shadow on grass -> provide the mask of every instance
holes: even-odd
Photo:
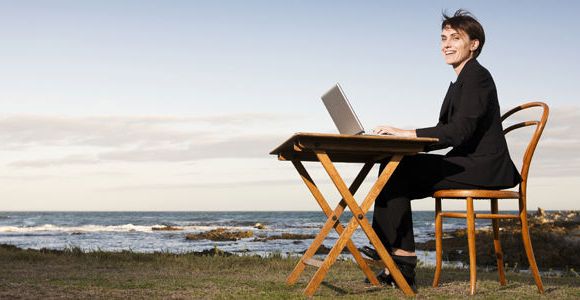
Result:
[[[321,285],[325,286],[326,287],[339,294],[345,295],[349,294],[353,294],[352,293],[347,290],[339,287],[335,285],[325,281],[322,281]]]
[[[380,292],[385,290],[386,289],[391,289],[391,287],[385,285],[377,286],[369,285],[365,287],[361,290],[362,289],[352,289],[352,290],[339,287],[339,286],[333,284],[326,281],[322,281],[321,286],[323,286],[333,291],[338,294],[343,296],[352,295],[357,295],[372,294]]]
[[[497,291],[505,291],[522,287],[527,286],[531,289],[536,290],[537,288],[532,274],[525,272],[506,272],[506,278],[507,284],[504,286],[500,286],[497,271],[489,271],[477,270],[477,279],[478,285],[485,281],[487,285],[497,284]],[[544,287],[544,293],[548,294],[561,288],[572,288],[577,287],[580,280],[579,276],[540,276]],[[469,281],[469,270],[465,269],[448,269],[444,268],[441,273],[440,284],[464,283]],[[429,287],[435,270],[431,269],[426,269],[420,275],[421,278],[420,283],[428,283]]]

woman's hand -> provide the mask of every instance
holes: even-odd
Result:
[[[405,137],[416,137],[416,131],[414,130],[408,130],[396,128],[388,125],[379,125],[373,129],[373,133],[377,134],[386,135],[391,135]]]

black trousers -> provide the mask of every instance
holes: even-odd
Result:
[[[463,171],[462,167],[451,163],[445,160],[445,156],[432,154],[420,154],[404,157],[375,202],[372,226],[386,249],[391,251],[394,247],[408,251],[415,251],[415,247],[411,207],[411,200],[424,198],[430,196],[435,190],[444,189],[483,189],[480,186],[452,181],[445,178]],[[385,164],[382,164],[380,170],[384,170]]]

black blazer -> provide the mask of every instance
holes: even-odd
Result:
[[[521,177],[510,157],[503,132],[496,88],[492,77],[488,70],[481,66],[474,58],[467,62],[458,76],[455,83],[451,83],[442,105],[438,124],[432,127],[416,129],[417,137],[435,137],[439,139],[438,143],[431,147],[426,151],[453,147],[445,156],[445,160],[460,167],[460,171],[448,177],[449,180],[490,188],[506,188],[515,186],[521,181]]]

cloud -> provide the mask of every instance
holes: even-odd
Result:
[[[214,136],[214,132],[226,128],[232,131],[242,125],[272,123],[279,123],[297,117],[279,114],[259,113],[239,113],[237,114],[185,117],[181,116],[102,116],[80,117],[34,115],[22,115],[0,116],[0,143],[3,149],[17,149],[29,146],[53,146],[80,145],[102,147],[117,147],[127,145],[151,145],[178,144],[192,140],[209,139]]]
[[[185,131],[169,126],[187,122],[187,119],[175,117],[148,116],[126,117],[84,117],[42,116],[9,116],[0,118],[0,141],[4,146],[14,149],[43,146],[63,146],[78,145],[102,147],[117,147],[126,145],[174,143],[186,139],[201,137],[209,133],[199,130],[195,131],[191,130]]]
[[[267,157],[269,152],[284,140],[279,136],[267,135],[269,136],[242,136],[224,139],[220,141],[207,143],[202,141],[198,142],[192,142],[186,149],[164,148],[151,149],[149,148],[137,149],[125,151],[113,151],[101,153],[98,157],[102,160],[115,161],[189,161],[202,159],[219,158],[248,158]]]
[[[532,176],[580,176],[580,159],[577,155],[580,151],[580,107],[559,107],[550,109],[549,119],[535,152],[532,160],[531,171]],[[535,127],[531,127],[517,130],[507,135],[508,142],[510,146],[510,151],[517,165],[520,165],[523,155]],[[523,111],[513,116],[514,123],[526,120],[539,120],[541,113],[539,109]]]
[[[279,186],[294,185],[299,187],[302,186],[300,182],[295,179],[281,179],[277,180],[264,180],[242,181],[220,182],[195,183],[181,184],[157,184],[135,185],[120,186],[101,189],[107,191],[117,191],[140,190],[166,190],[189,189],[209,188],[210,189],[227,189],[236,188],[272,186]]]
[[[126,162],[190,162],[198,160],[217,158],[267,158],[270,151],[287,138],[288,132],[261,134],[248,125],[253,124],[258,127],[269,127],[291,122],[297,117],[278,114],[233,114],[191,117],[169,116],[115,116],[93,117],[31,116],[0,117],[0,150],[18,150],[37,147],[41,154],[45,148],[56,147],[71,149],[68,153],[55,157],[38,156],[32,159],[10,161],[9,166],[16,168],[27,168]],[[534,156],[531,168],[531,176],[580,176],[580,159],[577,155],[580,151],[580,106],[552,108],[547,126]],[[531,129],[522,129],[508,134],[508,141],[514,162],[519,166],[521,162],[521,157],[532,131]],[[514,115],[514,121],[532,118],[533,112],[524,112]]]
[[[46,116],[10,116],[0,117],[0,150],[17,152],[27,150],[40,154],[38,158],[12,161],[8,165],[12,167],[42,167],[90,164],[109,162],[180,162],[214,158],[233,158],[266,157],[269,151],[286,138],[286,134],[281,135],[271,134],[257,134],[253,128],[248,128],[252,124],[258,127],[271,128],[296,119],[296,116],[260,113],[244,113],[238,114],[191,117],[169,116],[124,116],[80,117]],[[67,154],[59,157],[47,157],[43,152]],[[59,148],[55,151],[43,151],[41,150]]]
[[[94,164],[99,162],[95,157],[84,155],[72,155],[61,158],[55,159],[24,160],[16,161],[8,164],[8,166],[15,167],[46,167],[68,165],[77,165]]]

